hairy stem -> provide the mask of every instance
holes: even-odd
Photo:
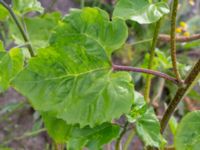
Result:
[[[161,121],[161,133],[163,133],[167,125],[169,120],[176,108],[179,103],[187,94],[193,87],[196,83],[200,77],[200,59],[198,59],[197,63],[195,65],[187,77],[186,77],[185,81],[184,86],[179,88],[176,93],[174,98],[173,99],[170,103]]]
[[[135,72],[144,73],[157,76],[173,82],[174,83],[178,85],[183,83],[182,81],[180,82],[175,78],[168,75],[164,73],[157,71],[147,69],[134,67],[126,66],[121,66],[112,64],[114,65],[112,66],[114,71],[126,71]]]
[[[173,70],[178,81],[179,80],[180,82],[181,78],[178,70],[177,64],[176,53],[176,31],[175,33],[176,27],[176,20],[177,12],[178,4],[178,0],[173,0],[172,12],[171,17],[171,33],[170,31],[171,40],[170,45],[171,43],[171,56],[173,68]]]
[[[26,33],[23,28],[23,27],[20,23],[17,17],[11,7],[2,0],[0,0],[0,5],[1,3],[3,7],[4,6],[8,11],[12,17],[20,32],[25,42],[25,43],[29,43],[27,47],[32,58],[34,56],[34,52],[29,40],[29,39]]]
[[[161,20],[163,19],[160,19],[156,24],[156,25],[155,29],[152,43],[150,51],[150,57],[148,67],[148,69],[152,69],[153,63],[155,52],[156,45],[157,41],[160,28],[161,24]],[[151,77],[152,76],[148,75],[147,74],[146,81],[144,92],[144,97],[147,102],[148,104],[150,100],[149,98],[151,83]]]

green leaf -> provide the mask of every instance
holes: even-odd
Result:
[[[58,12],[53,12],[55,13],[50,13],[40,16],[33,17],[29,18],[24,18],[24,22],[26,25],[27,31],[29,34],[30,40],[32,45],[34,49],[44,48],[44,47],[48,46],[49,43],[48,42],[50,35],[50,34],[52,31],[56,26],[61,17],[61,14]],[[9,24],[10,30],[10,32],[15,41],[15,43],[19,45],[23,45],[24,44],[24,40],[23,39],[20,35],[20,33],[16,26],[16,25],[12,20]]]
[[[132,109],[130,114],[128,116],[128,121],[132,123],[134,123],[135,121],[136,127],[136,131],[139,136],[145,144],[146,145],[150,146],[159,147],[164,143],[164,140],[161,134],[160,133],[160,125],[159,121],[156,116],[152,108],[147,108],[147,106],[142,95],[137,92],[135,92],[135,99],[134,99],[136,102]]]
[[[122,46],[125,42],[128,36],[128,30],[124,20],[117,18],[110,21],[109,15],[104,11],[98,8],[91,8],[87,7],[89,8],[84,8],[83,10],[75,9],[72,10],[69,16],[66,16],[63,23],[60,23],[60,25],[56,31],[56,34],[52,37],[51,42],[52,45],[60,47],[63,46],[68,43],[73,42],[80,39],[87,38],[89,41],[92,40],[96,41],[96,45],[99,45],[99,47],[103,48],[106,53],[110,58],[111,53]],[[70,36],[68,41],[63,42],[63,38],[67,35]],[[70,31],[70,33],[67,32]],[[64,36],[59,36],[62,35]]]
[[[101,148],[102,146],[118,136],[120,130],[119,126],[110,124],[111,123],[105,123],[101,125],[97,126],[93,128],[88,127],[81,128],[77,125],[70,125],[66,124],[66,122],[61,119],[57,119],[51,116],[53,116],[54,115],[47,113],[42,113],[42,116],[44,120],[45,124],[45,125],[50,136],[58,142],[63,143],[67,142],[67,149],[70,150],[76,150],[83,149],[83,147],[87,147],[91,150],[96,150]]]
[[[169,127],[170,129],[172,134],[175,135],[178,124],[176,118],[172,116],[169,121]]]
[[[29,12],[36,11],[42,13],[43,13],[44,9],[41,5],[41,3],[37,0],[22,0],[24,1],[20,0],[17,0],[13,1],[13,8],[15,11],[15,12],[20,14],[23,15]]]
[[[113,17],[120,17],[124,19],[129,19],[133,21],[135,21],[141,24],[147,24],[152,23],[157,21],[164,15],[169,13],[169,9],[167,3],[162,2],[158,2],[153,4],[151,4],[146,0],[119,0],[116,5],[113,13]]]
[[[51,46],[44,49],[39,50],[38,55],[30,60],[27,68],[24,69],[16,78],[13,82],[16,89],[24,95],[29,98],[35,109],[42,111],[47,111],[54,112],[55,117],[65,120],[69,124],[79,124],[83,127],[88,125],[92,127],[119,117],[123,114],[129,112],[133,101],[133,88],[131,76],[128,73],[124,72],[113,73],[110,58],[110,53],[121,46],[127,37],[125,34],[117,34],[121,31],[127,32],[127,28],[123,20],[119,19],[114,19],[111,23],[107,14],[102,10],[95,8],[84,8],[86,9],[72,11],[64,20],[63,22],[60,22],[51,39]]]
[[[0,4],[0,21],[4,21],[6,18],[6,16],[7,18],[9,14],[7,10]]]
[[[163,139],[160,133],[160,126],[159,121],[156,116],[153,110],[154,109],[148,109],[145,114],[138,119],[137,118],[136,125],[136,129],[137,133],[140,137],[145,143],[147,145],[158,147],[162,144]]]
[[[6,52],[0,51],[0,83],[0,93],[3,92],[9,88],[10,82],[13,77],[22,70],[23,66],[23,60],[24,62],[23,54],[21,50],[16,48],[12,48],[8,53]]]
[[[178,126],[175,137],[175,146],[176,150],[199,150],[200,144],[200,111],[194,111],[189,113],[183,118]]]
[[[0,52],[5,52],[5,49],[2,41],[0,39]]]

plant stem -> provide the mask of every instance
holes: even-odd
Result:
[[[34,52],[29,40],[29,39],[26,33],[23,28],[23,27],[20,23],[17,17],[11,7],[2,0],[0,0],[0,5],[1,3],[3,7],[4,6],[8,11],[12,17],[19,30],[20,31],[23,38],[25,42],[25,43],[29,43],[29,45],[27,47],[32,58],[34,56]]]
[[[121,148],[120,147],[120,143],[122,138],[126,132],[127,131],[128,123],[129,125],[128,120],[125,124],[123,129],[121,133],[120,134],[119,138],[116,140],[115,149],[116,150],[120,150]]]
[[[200,34],[193,34],[195,35],[187,36],[176,36],[175,38],[176,42],[189,42],[193,41],[198,40],[200,39]],[[160,34],[158,38],[160,40],[164,42],[170,42],[171,38],[169,35],[161,34]]]
[[[173,70],[178,81],[179,80],[180,82],[181,78],[178,70],[177,64],[176,53],[176,31],[175,33],[176,27],[176,20],[178,5],[178,0],[173,0],[172,12],[171,17],[171,33],[170,31],[171,40],[170,45],[171,43],[171,56],[173,68]]]
[[[169,120],[176,108],[179,103],[187,94],[193,87],[200,77],[200,60],[199,58],[197,62],[185,80],[185,86],[181,87],[180,86],[176,93],[174,98],[173,99],[170,103],[161,121],[161,133],[163,133],[167,125]]]
[[[123,150],[128,150],[129,147],[131,143],[133,138],[135,135],[135,130],[133,128],[129,135],[124,145]]]
[[[163,19],[160,19],[156,24],[156,25],[155,29],[152,43],[150,51],[150,57],[148,67],[148,69],[152,69],[155,52],[155,49],[157,41],[160,28],[161,24],[161,20]],[[149,97],[150,93],[151,81],[151,77],[152,76],[148,75],[147,74],[146,81],[144,92],[144,97],[147,103],[151,102],[150,101]]]
[[[157,76],[173,82],[174,83],[178,85],[183,83],[182,81],[180,82],[175,78],[168,75],[164,73],[157,71],[147,69],[134,67],[126,66],[121,66],[112,64],[114,65],[112,66],[114,71],[126,71],[137,72],[149,74]]]
[[[187,36],[176,36],[175,40],[177,40],[175,41],[181,43],[184,42],[189,42],[193,41],[198,40],[200,39],[200,34],[193,34],[195,35]],[[171,41],[171,39],[170,35],[163,34],[159,34],[158,39],[160,41],[165,42],[167,43]],[[142,44],[145,43],[150,42],[154,39],[144,39],[146,40],[137,41],[129,44],[132,45]]]
[[[150,42],[154,39],[150,38],[152,39],[147,39],[139,41],[137,41],[129,44],[133,46],[134,45],[146,43]]]
[[[14,137],[14,138],[7,141],[2,144],[6,145],[13,141],[17,141],[22,140],[29,137],[35,136],[41,133],[46,131],[46,129],[45,128],[41,128],[41,129],[31,132],[27,132],[22,135],[23,136],[18,137]]]

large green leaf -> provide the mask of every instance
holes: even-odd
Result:
[[[148,0],[119,0],[116,5],[113,13],[113,17],[121,17],[124,19],[129,19],[137,22],[141,24],[147,24],[152,23],[157,21],[164,15],[169,13],[169,9],[167,3],[161,2],[159,2],[152,4],[149,3]]]
[[[81,127],[89,125],[92,126],[106,122],[118,117],[129,111],[133,100],[133,87],[131,77],[128,73],[124,72],[113,73],[110,58],[111,52],[120,47],[127,37],[127,28],[124,21],[116,18],[111,23],[107,14],[102,10],[95,8],[86,8],[82,10],[74,10],[65,18],[63,22],[60,22],[51,39],[51,43],[50,47],[39,50],[38,55],[30,60],[28,67],[23,70],[16,78],[13,82],[16,89],[24,95],[29,98],[34,107],[38,110],[54,112],[56,117],[64,120],[69,124],[80,124]],[[119,34],[122,30],[123,34]]]
[[[134,104],[130,114],[128,116],[127,114],[128,120],[129,122],[137,124],[136,125],[136,129],[137,133],[142,140],[145,144],[146,145],[157,147],[160,147],[164,142],[164,140],[160,133],[160,126],[159,121],[156,116],[152,108],[147,108],[147,106],[142,95],[136,92],[135,93],[135,104]]]
[[[10,52],[6,52],[2,50],[2,46],[0,46],[0,69],[0,93],[4,91],[9,87],[11,79],[18,73],[22,70],[23,66],[23,59],[24,61],[23,55],[20,49],[14,48],[9,51]]]
[[[13,8],[15,11],[15,12],[23,15],[29,12],[36,11],[42,13],[44,9],[43,8],[38,0],[14,0],[13,3]]]
[[[66,122],[61,119],[58,119],[54,118],[52,114],[44,113],[42,113],[42,116],[45,123],[45,126],[50,136],[59,143],[67,143],[68,150],[79,150],[84,148],[85,146],[91,150],[97,150],[101,148],[102,146],[118,136],[120,129],[120,127],[116,125],[113,125],[109,123],[105,123],[101,125],[97,126],[93,128],[88,127],[81,128],[77,125],[70,125],[66,124]]]
[[[183,118],[178,126],[175,137],[175,146],[176,150],[199,150],[200,146],[200,111],[196,111],[189,113]]]

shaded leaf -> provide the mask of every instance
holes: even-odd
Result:
[[[29,18],[24,18],[24,22],[26,25],[27,31],[29,34],[30,40],[32,45],[34,49],[42,48],[48,46],[49,43],[48,42],[50,35],[50,34],[52,31],[57,25],[61,17],[61,14],[58,12],[53,12],[55,13],[50,13],[40,16],[33,17]],[[22,37],[17,35],[21,34],[20,33],[14,22],[11,20],[10,24],[9,22],[10,32],[11,34],[14,39],[16,44],[21,45],[25,44],[24,43],[24,41]]]
[[[66,122],[61,119],[57,119],[52,117],[54,115],[46,113],[42,113],[43,118],[45,123],[45,125],[50,136],[56,140],[58,142],[64,143],[67,142],[67,149],[72,150],[76,150],[83,149],[83,147],[87,147],[91,150],[96,150],[101,148],[102,146],[118,136],[120,130],[119,126],[113,125],[109,123],[105,123],[101,125],[97,126],[93,128],[88,127],[81,128],[77,125],[67,125]]]
[[[199,150],[200,144],[200,111],[189,112],[186,116],[185,115],[179,124],[176,132],[175,139],[175,146],[176,150]]]
[[[164,15],[169,13],[169,9],[167,3],[161,2],[159,2],[151,4],[146,0],[119,0],[116,5],[113,13],[113,17],[120,17],[124,19],[129,19],[137,22],[141,24],[147,24],[152,23],[157,21]]]

